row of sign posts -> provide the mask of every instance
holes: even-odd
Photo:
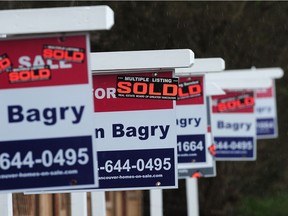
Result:
[[[11,192],[44,193],[77,192],[72,201],[84,195],[86,191],[92,191],[92,199],[97,200],[98,210],[93,215],[105,215],[105,200],[104,191],[120,190],[151,189],[151,201],[162,206],[161,189],[178,188],[178,178],[186,178],[188,187],[197,191],[197,177],[216,177],[216,160],[256,160],[256,139],[277,138],[277,116],[274,80],[283,76],[283,71],[279,68],[256,69],[225,71],[225,64],[222,58],[194,59],[194,53],[188,49],[91,53],[90,48],[88,31],[110,29],[114,22],[113,11],[107,6],[17,10],[0,12],[0,18],[13,14],[17,14],[1,31],[3,37],[0,41],[0,95],[1,103],[0,146],[0,190],[4,214],[11,215]],[[197,192],[188,207],[189,215],[198,215]],[[33,19],[34,15],[44,11],[47,15],[43,19],[51,18],[62,22]],[[162,208],[154,209],[151,204],[151,215],[162,215]],[[188,203],[191,198],[192,191],[187,191]],[[79,214],[78,210],[71,211],[75,213]]]

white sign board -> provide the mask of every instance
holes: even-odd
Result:
[[[273,82],[273,85],[269,88],[256,90],[255,93],[255,109],[257,124],[257,139],[261,139],[276,138],[278,137],[278,129],[277,112],[276,101],[275,82]]]
[[[256,118],[254,110],[254,91],[226,91],[225,95],[211,97],[210,105],[211,109],[211,123],[213,139],[216,149],[216,160],[256,160]]]
[[[175,105],[175,101],[177,97],[178,83],[178,78],[172,78],[174,69],[170,68],[190,67],[194,61],[194,53],[188,49],[181,49],[179,50],[159,50],[137,51],[115,52],[91,53],[93,74],[94,114],[95,119],[94,126],[94,136],[97,147],[97,151],[102,151],[97,155],[100,156],[98,163],[99,165],[99,187],[80,189],[84,191],[126,190],[152,188],[174,188],[178,186],[177,163],[176,132],[175,115],[176,117]],[[126,79],[131,82],[134,86],[129,93],[134,92],[138,90],[142,95],[130,94],[126,94],[125,98],[116,98],[116,84],[118,77],[133,76]],[[166,88],[161,88],[168,90],[171,81],[177,79],[177,84],[173,85],[175,92],[173,92],[174,100],[171,100],[171,95],[164,99],[165,95],[161,100],[155,98],[160,96],[155,87],[157,82],[164,85],[166,81]],[[149,99],[145,99],[143,92],[147,93],[149,87]],[[107,155],[117,154],[116,158],[107,158]],[[151,85],[148,83],[144,84],[146,79],[152,81]],[[136,84],[136,89],[134,84],[137,80],[144,83]],[[55,193],[56,191],[46,191],[43,193]],[[136,74],[131,74],[133,70]],[[68,192],[63,190],[58,192]]]
[[[1,53],[0,62],[1,67],[0,78],[0,128],[0,191],[13,191],[18,192],[31,190],[81,188],[98,184],[97,172],[94,172],[96,159],[92,136],[93,128],[91,118],[93,111],[93,102],[91,96],[92,81],[89,70],[89,37],[85,34],[80,35],[65,36],[65,41],[57,36],[44,37],[29,39],[0,40]]]
[[[93,75],[94,95],[94,123],[95,133],[94,137],[97,144],[97,151],[99,171],[99,190],[123,190],[157,188],[176,188],[178,183],[177,174],[176,126],[174,117],[175,115],[175,100],[163,99],[158,99],[161,93],[153,87],[156,81],[160,84],[165,81],[171,83],[176,79],[176,88],[175,95],[177,95],[177,90],[178,78],[172,78],[174,72],[170,71],[165,72],[161,71],[155,76],[156,72],[144,73],[126,74],[123,76],[115,74],[107,75]],[[124,98],[119,97],[120,92],[133,92]],[[117,79],[121,80],[118,84],[118,98],[116,95],[116,85]],[[153,97],[147,99],[146,92],[152,93]],[[146,80],[152,80],[153,84],[148,84]],[[133,95],[137,92],[143,94],[139,96]]]
[[[177,144],[178,156],[178,177],[181,178],[191,177],[195,174],[204,173],[206,169],[213,168],[214,161],[212,156],[209,151],[210,144],[207,132],[207,110],[205,90],[205,82],[203,74],[202,76],[196,76],[180,77],[179,82],[178,99],[176,103]]]

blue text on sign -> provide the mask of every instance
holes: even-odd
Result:
[[[179,118],[181,119],[176,119],[176,125],[178,125],[183,128],[183,127],[187,127],[188,125],[192,125],[194,127],[198,127],[201,121],[201,118]]]
[[[149,126],[139,126],[138,128],[136,127],[130,126],[126,128],[125,128],[123,124],[112,124],[112,129],[113,137],[125,137],[123,136],[130,137],[137,137],[141,140],[146,140],[151,136],[159,136],[160,139],[165,139],[167,136],[169,129],[170,125],[164,125],[166,126],[161,125]]]
[[[221,121],[217,121],[217,128],[220,129],[230,129],[234,131],[242,130],[247,131],[249,131],[251,127],[252,123],[242,122],[241,123],[235,122],[234,123]]]
[[[9,106],[8,107],[8,122],[11,123],[19,123],[25,121],[32,123],[30,122],[39,122],[43,121],[43,124],[49,126],[54,125],[56,124],[58,120],[66,120],[67,116],[71,113],[73,114],[72,121],[71,119],[72,124],[78,124],[81,120],[84,110],[85,106],[83,105],[77,108],[76,106],[55,107],[45,108],[42,110],[35,108],[26,109],[24,108],[20,105],[11,105]]]

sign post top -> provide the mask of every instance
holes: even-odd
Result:
[[[196,58],[194,62],[194,64],[187,68],[176,68],[175,71],[175,75],[178,77],[183,77],[192,76],[198,74],[206,74],[210,72],[219,72],[224,70],[225,68],[225,63],[224,59],[220,58]],[[221,95],[225,94],[225,93],[221,87],[214,83],[205,81],[206,83],[206,95],[210,96],[213,95]]]
[[[224,59],[220,58],[195,58],[194,64],[187,68],[178,68],[175,70],[176,76],[187,76],[194,75],[198,73],[202,73],[203,74],[209,72],[219,72],[224,70],[225,68],[225,63]]]
[[[225,89],[255,89],[268,88],[272,86],[272,80],[275,79],[281,78],[284,74],[282,69],[280,68],[263,68],[259,69],[251,68],[253,69],[237,70],[227,70],[222,72],[216,73],[210,73],[206,74],[206,79],[207,83],[213,83],[219,86],[220,88]]]
[[[206,94],[207,96],[220,95],[224,95],[225,93],[225,92],[220,86],[215,83],[211,82],[206,82]]]
[[[175,68],[190,67],[194,62],[194,54],[192,50],[188,49],[172,49],[168,50],[155,50],[133,51],[104,52],[99,52],[91,53],[91,68],[94,74],[103,72],[107,73],[110,71],[119,71],[151,69],[170,69]]]
[[[243,80],[247,80],[270,79],[277,79],[282,77],[284,73],[282,69],[280,68],[254,68],[250,68],[252,69],[232,70],[226,70],[220,73],[211,73],[207,74],[206,78],[209,80],[231,80],[231,79],[235,80],[239,80],[239,79]]]
[[[207,79],[208,86],[209,85],[213,84],[212,83],[223,89],[237,90],[244,89],[259,89],[268,88],[272,86],[272,79],[257,79],[259,80],[254,79],[248,80],[243,79],[233,80],[235,79],[227,80],[229,79],[221,80],[215,80]]]
[[[29,9],[5,10],[0,11],[0,20],[5,20],[5,25],[1,25],[0,35],[31,34],[55,33],[62,32],[72,32],[100,30],[108,30],[113,26],[114,22],[114,13],[110,7],[106,6],[83,6],[81,7],[65,7],[51,8]]]

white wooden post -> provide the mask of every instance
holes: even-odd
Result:
[[[12,198],[12,193],[8,193],[6,194],[0,194],[0,215],[7,216],[13,216]]]
[[[188,216],[198,216],[199,214],[199,209],[198,192],[198,179],[196,178],[187,178],[186,181],[186,188],[187,206]]]
[[[91,200],[92,212],[92,216],[106,216],[106,205],[105,196],[105,192],[101,191],[102,192],[98,191],[100,192],[91,192]]]
[[[150,216],[162,216],[163,214],[163,207],[162,190],[160,189],[154,189],[150,190]]]
[[[75,193],[71,193],[71,216],[86,216],[88,215],[87,204],[87,193],[85,192],[73,192]]]
[[[181,68],[175,70],[176,76],[181,77],[187,77],[192,76],[196,74],[206,74],[205,75],[212,73],[216,75],[225,69],[225,61],[221,58],[204,58],[202,59],[195,59],[195,61],[191,68]],[[197,178],[186,177],[186,186],[187,208],[187,216],[198,216],[199,214],[198,190]],[[221,87],[214,83],[205,81],[205,90],[207,95],[214,94],[226,94]],[[211,164],[206,163],[208,167],[213,166],[213,159],[211,158]],[[177,167],[181,169],[181,164]]]
[[[83,32],[97,30],[108,30],[114,25],[114,13],[109,6],[94,6],[90,7],[84,6],[86,7],[67,7],[51,8],[29,9],[7,10],[2,10],[0,13],[0,20],[7,20],[6,25],[2,26],[0,33],[2,38],[13,36],[29,34],[42,34],[62,32]],[[71,208],[72,216],[87,216],[87,193],[71,193]],[[12,193],[7,194],[0,194],[0,215],[7,216],[12,216],[13,212],[12,203]]]

